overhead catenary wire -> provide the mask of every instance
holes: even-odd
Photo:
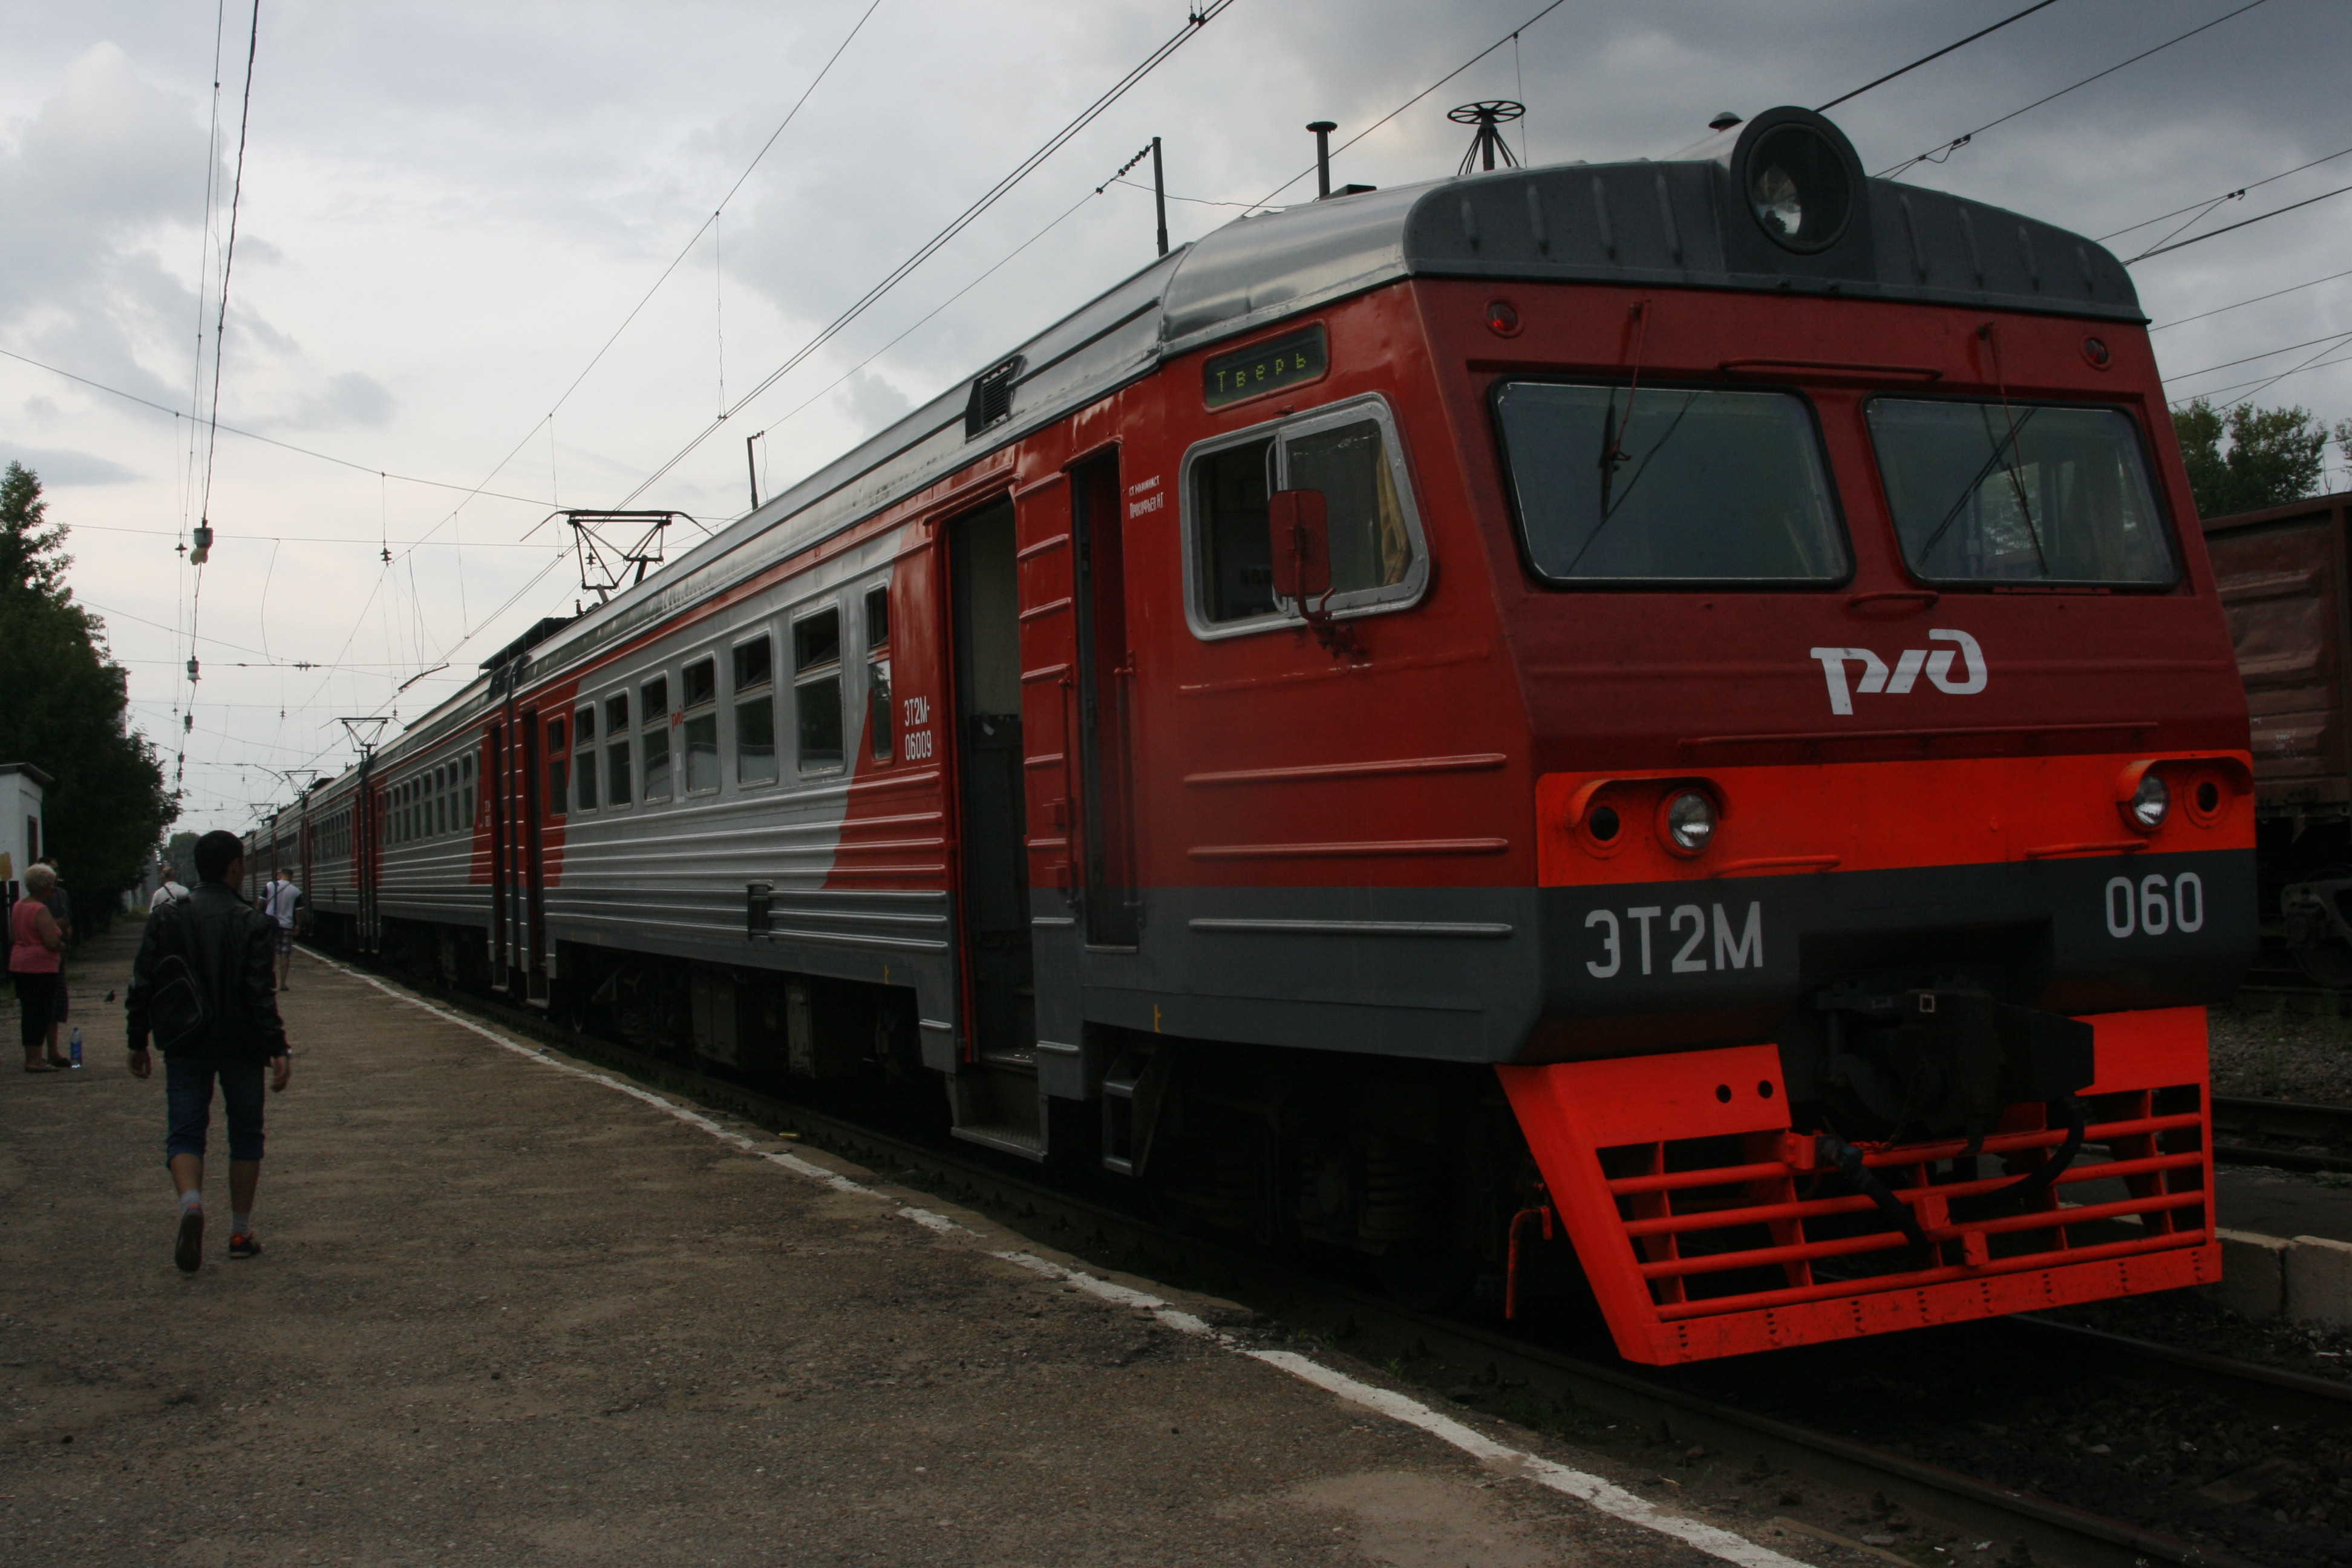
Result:
[[[864,27],[882,1],[872,0],[776,127],[716,205],[637,302],[630,309],[576,375],[551,405],[548,411],[485,476],[478,489],[488,494],[486,487],[533,438],[542,424],[550,426],[551,463],[553,416],[585,381],[680,266],[760,164]],[[457,513],[473,499],[470,495],[443,521],[454,523]]]
[[[880,0],[872,0],[782,120],[703,222],[548,409],[497,464],[457,502],[449,513],[401,552],[404,555],[427,542],[445,526],[455,529],[461,511],[479,496],[497,494],[487,488],[545,426],[550,438],[551,488],[561,495],[556,473],[553,423],[557,412],[580,387],[688,256],[781,137],[880,5]],[[554,565],[568,558],[568,552],[555,555],[498,610],[476,622],[464,615],[461,570],[461,629],[458,637],[435,655],[441,658],[454,652],[504,614],[516,599],[543,580]],[[365,623],[369,606],[362,605],[344,648]],[[368,602],[373,605],[383,585],[381,577]],[[698,527],[704,527],[698,519],[688,517]]]
[[[2202,320],[2249,305],[2265,301],[2337,279],[2352,276],[2352,269],[2345,269],[2284,289],[2274,290],[2192,315],[2180,318],[2147,329],[2152,333]]]
[[[2302,200],[2188,238],[2159,246],[2127,258],[2127,263],[2135,263],[2169,253],[2217,237],[2352,191],[2352,186],[2346,186]]]
[[[203,479],[197,510],[196,547],[186,558],[191,569],[187,619],[189,700],[175,752],[174,787],[184,781],[187,733],[191,729],[200,666],[194,651],[201,615],[201,597],[209,538],[209,506],[216,472],[218,416],[223,377],[226,321],[241,205],[242,178],[248,141],[253,83],[257,53],[259,0],[253,0],[226,240],[223,254],[214,332],[214,365]]]
[[[2272,357],[2320,344],[2332,344],[2352,338],[2352,330],[2249,355],[2164,378],[2168,381],[2190,379],[2218,370],[2252,363],[2257,360]]]
[[[1875,89],[2054,4],[2057,0],[2039,0],[2034,4],[1981,29],[1918,58],[1820,106],[1815,112],[1826,113],[1830,110]]]
[[[2352,153],[2352,147],[2303,163],[2290,169],[2223,193],[2220,195],[2192,203],[2095,237],[2102,244],[2125,235],[2191,212],[2208,212],[2223,202],[2242,198],[2251,191]]]
[[[1330,150],[1333,158],[1378,131],[1436,90],[1510,42],[1565,4],[1567,0],[1551,0],[1523,22],[1430,84],[1366,128]],[[1294,184],[1315,174],[1317,164],[1311,163],[1297,174],[1286,180],[1255,203],[1247,204],[1254,208],[1270,205],[1274,198]]]
[[[2267,0],[2248,0],[2234,9],[2084,79],[2046,95],[1928,151],[1882,170],[1876,177],[1894,178],[1921,163],[1945,161],[1949,155],[1972,143],[1975,137],[2069,94],[2267,3]]]
[[[2339,364],[2352,363],[2352,353],[2335,358],[2317,360],[2275,374],[2256,377],[2242,382],[2168,399],[2168,406],[2180,406],[2200,400],[2210,400],[2249,387],[2260,390],[2294,374]]]
[[[1208,0],[1188,15],[1185,24],[957,216],[744,395],[721,413],[617,502],[616,509],[627,507],[689,456],[730,418],[818,351],[972,224],[1232,5],[1235,0]]]
[[[377,465],[350,459],[220,422],[216,430],[259,442],[344,468],[407,484],[465,492],[491,499],[518,501],[543,509],[551,503],[545,498],[500,492],[458,482],[441,480],[385,469]],[[211,426],[205,416],[183,411],[10,349],[0,348],[0,358],[10,359],[180,420],[189,421],[201,433]]]

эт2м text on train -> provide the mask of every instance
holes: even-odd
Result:
[[[610,602],[518,639],[460,693],[256,836],[252,874],[291,863],[332,943],[396,952],[549,1007],[559,1020],[760,1075],[872,1079],[944,1097],[957,1135],[1016,1155],[1108,1166],[1186,1220],[1277,1244],[1356,1251],[1402,1292],[1519,1301],[1580,1274],[1625,1356],[1666,1363],[2212,1280],[2204,1005],[2231,985],[2255,941],[2246,708],[2131,281],[2098,244],[1985,205],[1865,177],[1845,137],[1815,113],[1777,109],[1671,161],[1507,169],[1248,216],[1173,252]]]

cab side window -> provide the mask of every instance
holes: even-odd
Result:
[[[1274,591],[1268,497],[1276,490],[1312,490],[1323,497],[1328,534],[1331,583],[1329,598],[1318,604],[1337,613],[1412,603],[1427,581],[1426,550],[1386,405],[1370,400],[1316,413],[1198,450],[1188,459],[1189,565],[1194,628],[1204,635],[1297,621],[1297,607],[1279,599]]]
[[[1268,439],[1250,442],[1208,455],[1195,463],[1193,482],[1208,619],[1222,624],[1276,613],[1268,527],[1269,477],[1274,442]]]

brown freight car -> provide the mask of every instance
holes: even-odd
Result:
[[[2258,883],[2265,923],[2275,919],[2286,948],[2305,974],[2325,986],[2352,987],[2352,492],[2339,492],[2269,509],[2204,520],[2202,525],[2249,700],[2258,813]]]

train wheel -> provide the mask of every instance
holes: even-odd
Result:
[[[2311,878],[2284,888],[2282,897],[2284,935],[2290,952],[2304,973],[2316,984],[2332,988],[2352,987],[2352,921],[2347,921],[2347,906],[2352,906],[2352,868],[2338,865],[2326,868]]]

